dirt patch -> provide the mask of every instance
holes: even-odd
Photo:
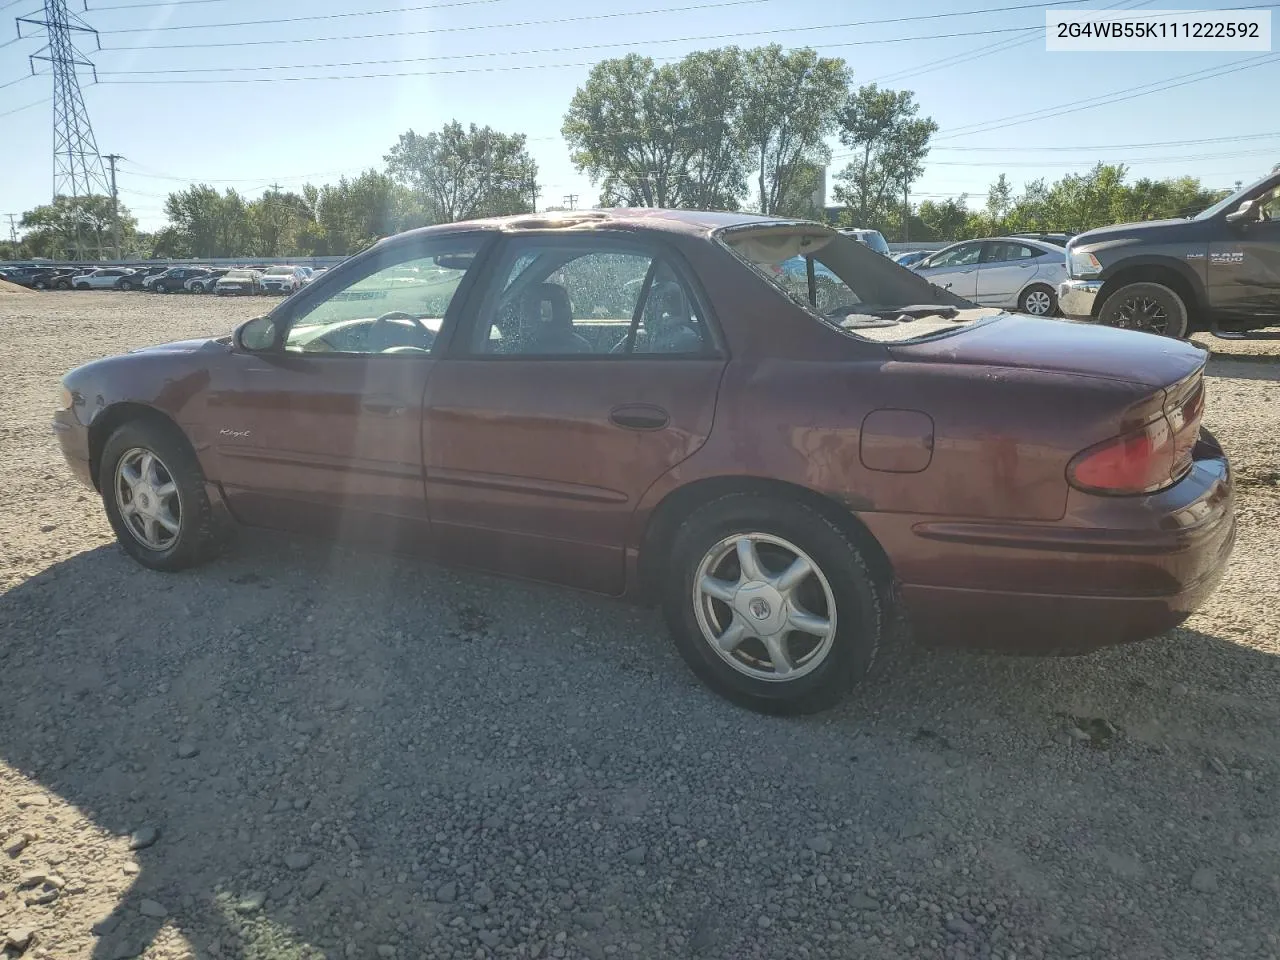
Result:
[[[0,279],[0,296],[32,296],[36,295],[34,291],[2,279]]]

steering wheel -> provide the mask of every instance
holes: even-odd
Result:
[[[367,340],[371,346],[380,342],[381,332],[391,321],[408,320],[416,324],[423,333],[428,344],[432,342],[435,334],[424,324],[420,318],[402,311],[391,311],[376,318],[370,327],[367,336]]]

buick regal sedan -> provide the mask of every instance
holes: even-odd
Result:
[[[983,310],[823,225],[738,214],[632,210],[499,219],[425,228],[380,241],[225,338],[172,343],[90,363],[66,375],[54,424],[72,471],[99,492],[122,547],[145,567],[172,572],[214,557],[232,523],[349,537],[477,568],[614,595],[660,599],[682,657],[714,690],[755,709],[792,713],[827,707],[867,673],[896,610],[924,637],[1041,652],[1149,638],[1179,623],[1218,583],[1233,543],[1232,479],[1222,450],[1202,428],[1204,351],[1133,332]],[[817,277],[831,274],[842,287],[819,308]]]

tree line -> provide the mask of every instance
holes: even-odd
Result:
[[[846,61],[776,45],[745,49],[731,47],[695,52],[666,65],[636,54],[598,62],[570,101],[561,130],[575,168],[600,188],[599,205],[749,210],[775,215],[832,219],[823,194],[835,139],[844,149],[830,185],[839,225],[877,228],[888,237],[933,241],[1017,231],[1083,230],[1116,222],[1193,214],[1222,196],[1191,177],[1128,182],[1125,166],[1100,164],[1087,174],[1027,182],[1019,195],[1002,173],[980,206],[970,207],[968,196],[910,204],[903,201],[922,174],[937,124],[920,113],[912,92],[855,84]],[[536,210],[539,173],[524,136],[453,121],[428,134],[406,131],[385,155],[383,167],[329,184],[267,189],[258,198],[200,183],[172,192],[165,201],[166,226],[151,234],[138,231],[136,219],[121,206],[119,241],[127,258],[348,255],[389,234],[423,225]],[[114,223],[110,198],[96,196],[74,200],[63,197],[23,214],[21,243],[0,243],[0,259],[77,256],[73,251],[113,251]]]

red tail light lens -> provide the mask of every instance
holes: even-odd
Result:
[[[1194,448],[1200,433],[1200,423],[1204,409],[1204,389],[1202,376],[1198,373],[1168,389],[1164,399],[1163,413],[1139,428],[1090,447],[1075,456],[1067,466],[1067,479],[1072,486],[1085,492],[1110,495],[1128,495],[1150,493],[1166,488],[1181,479],[1192,467]]]
[[[1162,416],[1136,431],[1103,442],[1087,449],[1076,456],[1068,466],[1068,480],[1075,487],[1087,492],[1114,495],[1136,494],[1153,492],[1174,483],[1175,447],[1173,432],[1167,420]]]

